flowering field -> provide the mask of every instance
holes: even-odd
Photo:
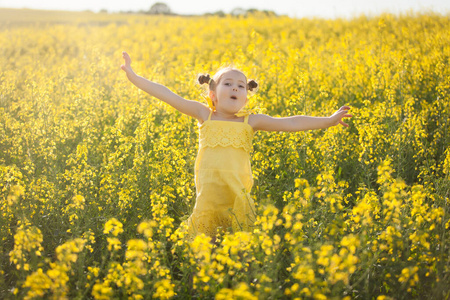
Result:
[[[0,22],[0,296],[9,299],[172,299],[450,299],[450,120],[450,18],[430,13],[419,15],[364,17],[347,20],[294,19],[256,15],[244,18],[128,16],[82,14],[43,23],[41,13],[35,13],[36,20],[11,17]],[[255,184],[252,192],[259,213],[254,232],[239,232],[222,236],[216,245],[201,236],[188,243],[180,225],[191,212],[195,201],[194,168],[198,140],[196,122],[133,87],[120,69],[122,50],[130,53],[136,73],[164,84],[186,98],[203,101],[202,90],[196,83],[197,73],[213,73],[220,67],[232,63],[260,83],[259,91],[250,98],[249,109],[277,116],[300,114],[324,116],[345,104],[352,106],[350,127],[297,133],[256,133],[252,161]]]

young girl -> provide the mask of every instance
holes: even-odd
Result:
[[[201,233],[208,235],[214,240],[218,230],[250,230],[255,220],[255,212],[254,203],[250,196],[250,192],[253,182],[250,161],[250,153],[252,149],[252,141],[254,132],[258,130],[273,131],[300,131],[316,129],[322,129],[339,124],[349,126],[341,120],[345,117],[352,117],[348,114],[349,106],[343,106],[330,117],[290,116],[292,117],[277,118],[261,114],[244,115],[238,114],[248,101],[247,92],[257,87],[257,82],[248,80],[241,71],[231,68],[222,69],[213,78],[203,75],[199,76],[199,84],[209,84],[209,96],[212,102],[211,108],[197,101],[187,100],[175,94],[166,87],[137,75],[132,69],[130,56],[123,51],[125,64],[121,66],[130,81],[136,86],[151,95],[165,102],[181,112],[197,119],[199,123],[199,149],[195,164],[196,203],[193,212],[187,222],[188,230],[191,237]]]

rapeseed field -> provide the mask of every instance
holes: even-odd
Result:
[[[50,21],[35,11],[36,19],[14,17],[14,9],[0,23],[0,296],[9,299],[450,299],[450,122],[450,17],[431,13],[361,17],[346,20],[296,19],[255,14],[245,17],[196,17],[81,14]],[[201,73],[213,73],[222,66],[233,64],[261,85],[250,99],[247,109],[276,116],[299,114],[327,116],[346,103],[353,108],[349,128],[335,127],[324,130],[295,133],[258,132],[255,136],[252,163],[255,184],[252,192],[259,214],[254,232],[226,233],[213,245],[204,235],[188,242],[180,225],[191,213],[195,200],[194,163],[198,146],[197,122],[131,86],[120,68],[122,50],[130,53],[136,73],[165,85],[183,97],[207,103],[195,78]]]

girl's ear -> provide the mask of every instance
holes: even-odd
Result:
[[[215,110],[217,99],[215,94],[214,91],[210,91],[209,94],[209,98],[211,99],[212,107],[213,105],[212,109]]]
[[[210,91],[209,94],[210,99],[213,101],[217,100],[215,99],[215,95],[214,91]]]

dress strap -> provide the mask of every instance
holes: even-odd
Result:
[[[213,112],[211,109],[209,116],[208,115],[208,120],[211,120],[211,117]]]
[[[244,123],[247,124],[248,124],[248,122],[249,114],[245,115],[244,119]]]

